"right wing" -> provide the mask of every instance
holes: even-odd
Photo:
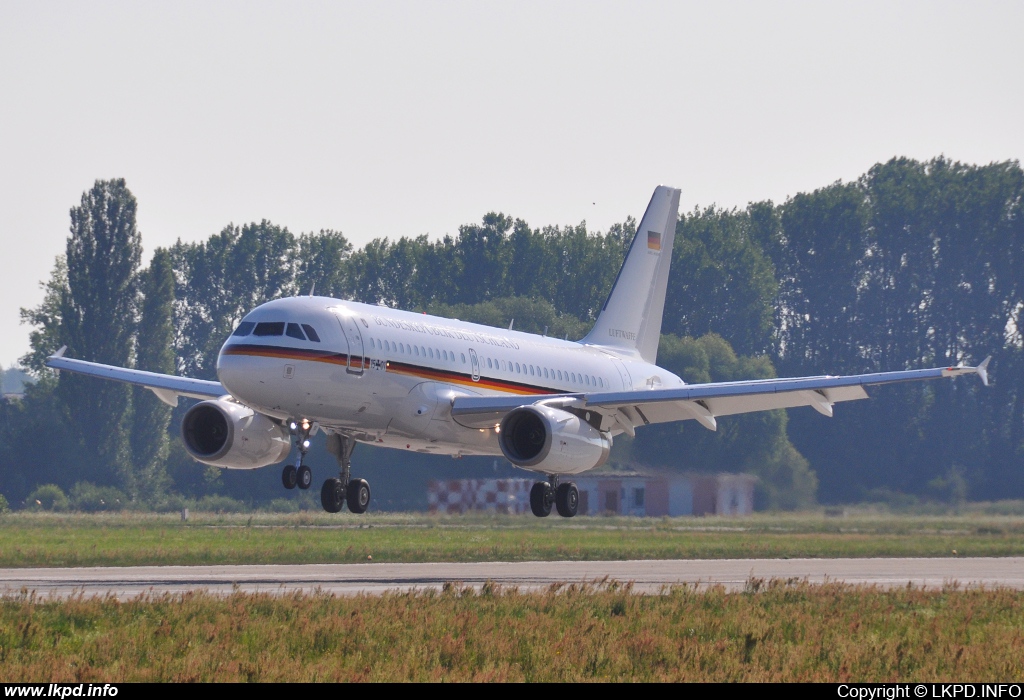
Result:
[[[66,346],[49,356],[45,364],[52,369],[73,372],[89,376],[141,386],[150,390],[163,402],[173,407],[177,405],[179,396],[203,399],[218,398],[229,393],[219,382],[168,375],[133,369],[124,368],[62,357]]]
[[[594,412],[603,416],[600,429],[633,434],[635,426],[692,419],[711,430],[717,429],[716,417],[783,408],[809,406],[831,418],[833,403],[869,398],[863,387],[903,382],[945,378],[976,373],[986,385],[988,358],[976,367],[950,367],[842,376],[827,376],[769,379],[687,385],[678,388],[525,396],[458,396],[453,399],[451,415],[461,426],[485,429],[497,425],[506,413],[526,404],[542,403],[575,411]]]

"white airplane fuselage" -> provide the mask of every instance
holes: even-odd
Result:
[[[447,455],[500,455],[496,425],[488,429],[464,427],[451,417],[451,402],[455,396],[514,395],[537,397],[544,394],[589,393],[683,386],[683,380],[665,369],[608,348],[325,297],[294,297],[268,302],[249,313],[221,349],[217,364],[218,379],[235,399],[266,415],[283,420],[304,418],[362,441],[385,447]]]

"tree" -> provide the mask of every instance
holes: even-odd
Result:
[[[711,432],[691,421],[648,426],[637,431],[632,448],[632,457],[642,464],[665,469],[707,472],[745,472],[759,476],[758,494],[761,507],[791,509],[809,506],[814,503],[818,480],[806,461],[790,442],[786,431],[788,417],[784,409],[719,418],[717,431]],[[659,364],[680,376],[689,383],[699,383],[775,377],[774,369],[767,356],[738,356],[724,339],[714,333],[697,338],[662,335],[659,351]]]
[[[80,205],[71,209],[71,233],[66,247],[67,284],[59,305],[60,329],[58,334],[61,344],[67,346],[67,356],[123,367],[132,367],[137,307],[137,275],[142,253],[141,238],[136,225],[136,201],[123,179],[96,182],[92,189],[83,194]],[[131,391],[126,385],[65,373],[60,376],[59,390],[71,422],[85,447],[81,460],[81,478],[102,485],[118,486],[130,494],[135,492],[128,439],[128,421],[131,411]]]
[[[173,320],[175,283],[171,256],[166,249],[157,249],[147,270],[140,275],[140,286],[142,297],[140,322],[138,326],[136,366],[140,369],[165,374],[174,374],[176,367]],[[168,430],[172,409],[147,389],[134,387],[132,401],[134,413],[132,422],[131,443],[133,460],[138,482],[149,496],[159,493],[166,485],[165,465],[169,449]]]
[[[728,211],[711,207],[682,216],[677,225],[664,316],[664,332],[696,337],[711,333],[722,335],[741,353],[756,354],[770,351],[773,341],[773,302],[777,289],[773,265],[751,234],[751,216],[746,212]]]

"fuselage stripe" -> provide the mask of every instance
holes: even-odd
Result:
[[[480,376],[479,380],[474,381],[471,375],[463,373],[388,360],[386,364],[386,371],[419,378],[484,388],[497,392],[527,395],[564,393],[565,390],[527,384]],[[318,362],[345,366],[369,368],[370,358],[354,356],[350,358],[346,354],[323,351],[265,345],[243,344],[233,344],[225,347],[221,353],[225,355],[246,356]]]

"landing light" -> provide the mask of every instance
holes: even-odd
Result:
[[[303,443],[303,447],[308,448],[310,445],[310,441],[308,440],[304,440]]]
[[[494,427],[496,433],[500,433],[500,424],[496,424]]]
[[[294,431],[295,430],[297,429],[297,425],[295,422],[291,422],[290,425],[290,429]]]

